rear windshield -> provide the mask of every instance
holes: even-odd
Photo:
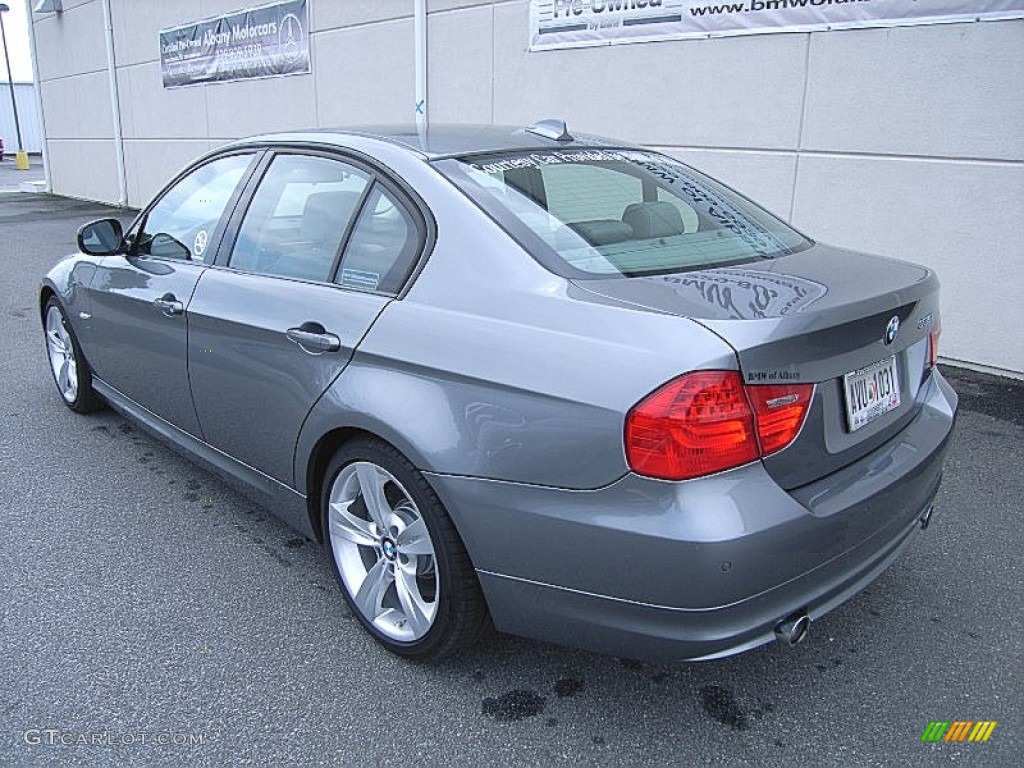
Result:
[[[438,166],[549,269],[568,277],[605,277],[660,274],[773,258],[802,250],[812,244],[805,237],[738,194],[673,159],[657,153],[637,150],[595,148],[589,149],[518,152],[443,161]]]

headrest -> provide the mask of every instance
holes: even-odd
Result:
[[[306,199],[303,210],[302,223],[302,234],[305,239],[319,241],[324,239],[339,240],[361,196],[361,192],[351,191],[327,191],[310,194]]]
[[[683,234],[685,230],[680,212],[675,206],[668,202],[646,202],[630,204],[625,210],[622,216],[622,220],[633,227],[635,239],[643,239],[665,237]]]

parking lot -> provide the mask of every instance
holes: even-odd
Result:
[[[1024,745],[1024,557],[1024,383],[947,368],[962,398],[958,431],[932,524],[874,585],[814,625],[808,641],[793,649],[766,647],[722,661],[690,665],[650,665],[490,634],[473,652],[432,667],[400,660],[378,648],[349,614],[318,545],[303,538],[110,410],[83,418],[63,408],[47,369],[36,297],[39,278],[58,257],[73,250],[78,226],[111,210],[91,204],[37,195],[0,194],[0,364],[3,398],[0,402],[0,765],[560,765],[1018,765]],[[934,721],[998,721],[987,743],[920,742],[925,726]]]

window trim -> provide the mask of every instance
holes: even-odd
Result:
[[[185,178],[201,168],[212,163],[228,157],[242,155],[251,155],[249,165],[244,171],[222,211],[208,242],[207,252],[212,254],[211,258],[201,262],[190,258],[183,261],[198,267],[208,267],[214,264],[219,254],[221,242],[238,203],[251,180],[253,173],[263,160],[266,150],[261,147],[239,147],[226,151],[205,155],[187,166],[168,182],[152,200],[142,209],[129,226],[126,232],[126,239],[130,238],[130,245],[124,254],[126,258],[142,259],[179,264],[184,260],[169,257],[140,254],[137,249],[137,234],[144,227],[152,210]]]
[[[288,142],[260,145],[265,153],[248,179],[228,221],[214,258],[207,266],[234,272],[274,279],[331,286],[342,291],[380,296],[400,300],[408,293],[433,250],[436,240],[437,223],[428,206],[409,184],[369,156],[349,148],[310,142]],[[368,174],[370,178],[343,236],[326,282],[231,268],[228,262],[242,223],[256,193],[274,158],[279,155],[318,156],[348,164]],[[378,291],[360,290],[334,282],[353,231],[371,192],[380,183],[409,214],[413,221],[419,238],[412,266],[397,293]]]

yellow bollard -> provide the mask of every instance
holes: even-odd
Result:
[[[15,153],[15,166],[16,170],[29,170],[30,166],[28,153],[23,151]]]

